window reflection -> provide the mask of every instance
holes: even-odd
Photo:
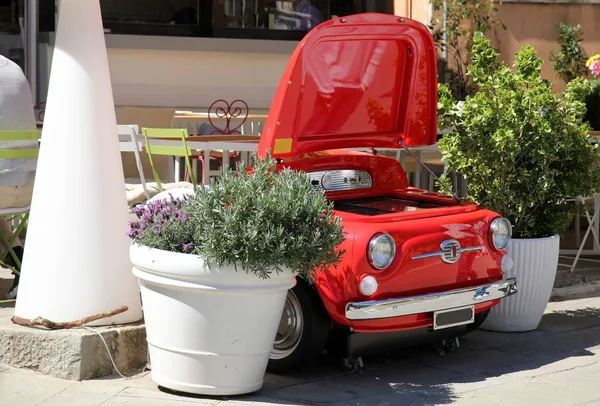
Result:
[[[322,22],[333,17],[330,11],[330,1],[324,0],[225,0],[224,4],[225,14],[225,24],[227,28],[255,28],[277,30],[309,31]]]
[[[199,12],[199,4],[200,0],[100,0],[101,9],[104,22],[141,24],[174,25],[197,25],[200,19]]]

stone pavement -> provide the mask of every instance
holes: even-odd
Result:
[[[600,392],[597,385],[600,381],[600,296],[550,303],[540,327],[535,332],[506,334],[478,331],[462,339],[460,349],[440,357],[430,348],[421,348],[365,359],[365,370],[359,374],[341,371],[338,360],[325,358],[318,368],[285,376],[267,375],[264,388],[256,394],[231,398],[209,398],[170,393],[158,389],[147,372],[130,379],[112,377],[80,382],[66,381],[0,366],[0,405],[30,406],[123,406],[127,405],[164,406],[206,405],[235,406],[317,405],[340,406],[447,405],[600,405]]]

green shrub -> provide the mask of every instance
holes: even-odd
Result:
[[[454,129],[440,140],[439,144],[443,157],[448,160],[450,169],[466,175],[468,180],[469,197],[484,207],[497,211],[507,217],[514,227],[514,236],[520,238],[539,238],[563,233],[572,221],[575,208],[568,200],[579,195],[589,196],[599,186],[598,155],[588,139],[589,126],[582,121],[585,109],[584,99],[591,89],[588,81],[578,78],[570,82],[561,98],[553,93],[549,82],[540,77],[542,63],[531,46],[524,46],[516,55],[513,69],[498,60],[499,54],[483,34],[477,32],[474,38],[473,58],[469,73],[480,90],[473,96],[468,97],[460,111],[447,86],[440,84],[438,108],[441,126]]]
[[[564,23],[560,22],[557,29],[559,33],[559,37],[560,51],[551,53],[550,59],[552,63],[553,68],[557,73],[559,77],[567,83],[576,78],[587,76],[587,71],[586,64],[587,56],[581,45],[583,35],[580,25],[571,26]]]
[[[596,131],[600,131],[600,78],[594,78],[588,79],[593,91],[586,97],[586,112],[584,120],[590,124],[592,130]]]
[[[502,0],[431,0],[432,9],[446,18],[433,18],[431,22],[431,28],[437,51],[448,59],[444,61],[444,67],[441,71],[441,76],[449,85],[454,97],[463,100],[466,96],[474,94],[477,90],[475,84],[467,73],[471,60],[471,54],[474,33],[478,31],[485,33],[497,27],[506,28],[503,22],[496,17],[497,7]]]
[[[307,173],[284,169],[276,173],[276,165],[271,159],[259,160],[253,165],[251,173],[222,171],[219,176],[211,181],[210,188],[197,188],[194,194],[183,200],[173,199],[169,202],[156,202],[134,209],[139,221],[132,223],[129,235],[138,243],[152,248],[199,255],[209,262],[219,266],[230,265],[263,278],[268,278],[272,271],[279,273],[285,268],[311,279],[316,272],[338,263],[343,252],[335,249],[344,240],[341,219],[334,216],[332,203],[328,202],[323,191],[312,190]]]

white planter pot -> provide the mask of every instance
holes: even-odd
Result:
[[[160,386],[179,391],[207,395],[234,395],[254,392],[262,387],[266,368],[273,345],[288,290],[295,285],[295,277],[291,272],[273,273],[270,279],[265,280],[241,270],[237,272],[233,267],[224,268],[208,267],[202,258],[194,255],[175,253],[132,244],[129,255],[134,266],[133,272],[140,282],[147,338],[152,369],[152,380]]]
[[[492,308],[488,317],[481,327],[487,330],[506,332],[524,332],[534,330],[538,327],[552,292],[558,264],[559,248],[560,242],[559,235],[546,238],[530,239],[512,239],[506,251],[514,261],[514,267],[509,271],[505,272],[505,277],[518,277],[518,290],[517,294],[503,299],[500,304]]]

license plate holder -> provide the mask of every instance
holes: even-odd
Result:
[[[475,314],[473,305],[462,307],[442,310],[434,312],[433,323],[433,329],[438,330],[473,323]]]

